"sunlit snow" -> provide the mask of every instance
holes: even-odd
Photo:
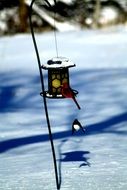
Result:
[[[50,119],[54,141],[59,174],[59,178],[61,182],[61,190],[127,190],[127,92],[127,30],[122,26],[101,30],[90,30],[74,32],[57,33],[59,56],[66,57],[73,61],[77,66],[70,70],[70,83],[71,87],[79,92],[76,98],[81,107],[80,112],[71,99],[59,99],[57,100],[47,99]],[[0,37],[0,135],[0,190],[56,190],[54,170],[50,145],[42,97],[40,96],[41,88],[37,62],[31,36],[29,34]],[[42,64],[46,63],[49,59],[56,56],[54,39],[54,35],[51,31],[50,33],[36,34],[36,38],[38,46]],[[72,123],[77,118],[85,129],[85,135],[81,130],[75,131],[72,136]],[[44,70],[45,87],[47,90],[47,72]]]

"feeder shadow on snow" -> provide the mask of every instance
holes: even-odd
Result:
[[[62,158],[63,156],[65,157],[60,160],[62,162],[82,162],[79,167],[86,166],[90,166],[90,163],[88,161],[89,157],[85,155],[87,155],[91,153],[88,151],[74,151],[72,152],[68,152],[62,153]]]
[[[69,139],[66,138],[62,140],[61,141],[58,147],[59,158],[59,162],[60,164],[58,165],[61,165],[61,162],[83,162],[80,164],[80,168],[82,166],[90,166],[90,163],[88,161],[90,152],[88,151],[72,151],[64,152],[63,154],[62,149],[64,145]],[[76,143],[77,145],[77,142]]]
[[[89,166],[90,168],[90,162],[88,162],[89,157],[87,155],[91,153],[88,151],[72,151],[74,152],[69,152],[61,153],[60,155],[59,164],[59,168],[58,166],[59,170],[59,183],[61,187],[62,179],[62,162],[80,162],[79,168],[80,167],[85,166]],[[64,157],[64,158],[61,157],[65,156]]]

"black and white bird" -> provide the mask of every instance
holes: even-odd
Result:
[[[80,122],[76,119],[75,119],[72,125],[72,133],[73,135],[75,131],[79,131],[81,129],[85,134],[85,130],[82,126]]]

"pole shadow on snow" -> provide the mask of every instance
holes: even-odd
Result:
[[[127,132],[125,131],[116,131],[115,128],[113,128],[114,125],[122,123],[127,121],[127,113],[123,113],[123,114],[118,115],[108,119],[99,123],[93,124],[87,126],[86,133],[85,135],[92,135],[102,133],[112,133],[122,135],[127,135]],[[11,139],[3,141],[0,142],[0,153],[3,153],[11,149],[16,148],[27,145],[32,144],[48,141],[49,139],[49,135],[47,134],[43,134],[45,135],[38,135],[26,137],[17,138],[13,139]],[[67,131],[59,132],[53,134],[53,139],[55,140],[70,137],[72,136],[72,131],[70,130]],[[84,136],[84,133],[82,133],[78,132],[80,133],[75,133],[74,136]]]

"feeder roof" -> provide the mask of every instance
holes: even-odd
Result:
[[[43,64],[42,67],[44,69],[54,69],[58,68],[61,69],[66,68],[73,67],[76,65],[74,63],[67,58],[63,57],[55,57],[47,61],[47,64]]]

